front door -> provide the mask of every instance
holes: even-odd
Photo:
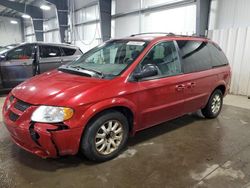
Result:
[[[183,114],[184,88],[183,83],[184,81],[181,69],[181,65],[175,43],[172,41],[165,41],[155,45],[145,57],[143,61],[139,65],[135,71],[140,71],[145,65],[150,64],[155,64],[158,68],[158,75],[153,77],[145,78],[138,81],[139,94],[138,105],[139,103],[141,121],[140,126],[140,130],[163,122],[177,117]]]
[[[13,49],[7,53],[6,57],[6,61],[2,62],[1,61],[0,67],[1,65],[1,76],[4,89],[5,88],[10,88],[14,87],[20,83],[33,76],[33,57],[34,45],[27,44]]]

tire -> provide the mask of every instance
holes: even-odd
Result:
[[[91,121],[87,126],[82,138],[81,143],[80,149],[87,159],[98,162],[103,162],[111,159],[116,157],[121,151],[125,146],[127,142],[129,130],[129,126],[127,118],[121,113],[117,111],[110,110],[100,114]]]
[[[215,118],[219,115],[222,108],[223,102],[223,95],[221,91],[222,90],[216,89],[212,94],[210,97],[208,102],[206,106],[201,111],[202,113],[205,117],[210,119]]]

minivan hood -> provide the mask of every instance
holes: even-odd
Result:
[[[12,90],[12,94],[17,98],[25,102],[36,105],[58,105],[60,106],[69,104],[69,101],[76,100],[80,98],[86,94],[92,89],[100,86],[104,84],[110,80],[105,80],[87,77],[66,73],[59,71],[55,70],[50,72],[45,73],[28,80],[19,85]]]

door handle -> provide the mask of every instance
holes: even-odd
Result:
[[[181,85],[176,85],[176,91],[178,91],[179,92],[184,90],[185,89],[185,85],[183,84],[179,84]]]
[[[190,82],[192,83],[187,83],[187,88],[193,88],[197,85],[196,84],[195,82]]]

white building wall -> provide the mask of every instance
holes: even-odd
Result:
[[[113,23],[114,29],[112,37],[123,37],[131,35],[131,34],[147,32],[171,32],[179,34],[186,33],[194,34],[196,27],[196,7],[195,3],[190,5],[171,9],[166,9],[144,13],[135,14],[131,15],[126,15],[121,17],[115,18]],[[113,5],[115,2],[115,11],[111,14],[119,14],[131,12],[137,10],[158,6],[163,4],[177,2],[182,0],[125,0],[127,1],[121,0],[113,0]]]
[[[57,18],[54,18],[44,21],[43,25],[44,35],[44,42],[56,43],[60,43],[61,42],[60,35],[58,20]]]
[[[124,37],[128,36],[132,34],[140,33],[140,19],[139,15],[129,15],[127,16],[121,17],[114,19],[115,28],[114,36],[111,37],[116,38]]]
[[[192,5],[188,6],[170,9],[148,13],[142,15],[142,32],[166,32],[181,33],[185,33],[189,32],[193,34],[195,32],[196,24],[196,5]]]
[[[75,13],[75,26],[73,30],[74,34],[74,38],[73,40],[74,44],[81,48],[82,51],[85,52],[101,43],[101,34],[100,23],[99,19],[100,19],[99,11],[99,7],[98,5],[94,5],[92,6],[78,9]],[[87,23],[87,22],[91,22],[92,23]]]
[[[35,42],[36,40],[36,38],[33,25],[31,25],[24,28],[25,39],[25,42]]]
[[[209,30],[208,34],[211,39],[218,43],[226,54],[229,60],[230,64],[232,68],[232,76],[231,87],[230,92],[234,94],[245,95],[250,96],[250,38],[250,13],[249,9],[250,5],[250,0],[213,0],[211,6],[209,26]]]
[[[187,34],[188,33],[192,34],[195,32],[196,18],[195,20],[196,12],[196,7],[193,3],[192,5],[184,7],[169,9],[142,14],[136,14],[124,16],[112,19],[111,30],[111,34],[112,38],[116,38],[128,36],[132,34],[143,32],[171,32]],[[73,43],[80,47],[84,53],[102,42],[101,37],[101,30],[99,21],[100,17],[99,12],[99,4],[93,5],[93,0],[82,1],[80,0],[74,0],[74,7],[75,11],[74,22],[75,27],[73,29]],[[169,3],[176,2],[181,0],[112,0],[112,15],[125,13],[141,9],[160,5],[164,3]],[[91,23],[85,24],[89,21],[94,21]]]
[[[0,45],[4,46],[9,44],[18,43],[22,42],[22,34],[20,21],[21,20],[7,17],[4,17],[0,16],[0,36],[3,36],[0,41]],[[13,20],[14,20],[18,22],[18,24],[11,24],[10,21]]]
[[[212,0],[210,15],[210,21],[209,28],[212,29],[225,29],[242,27],[246,27],[250,25],[250,13],[249,9],[250,5],[250,1],[248,0]]]

